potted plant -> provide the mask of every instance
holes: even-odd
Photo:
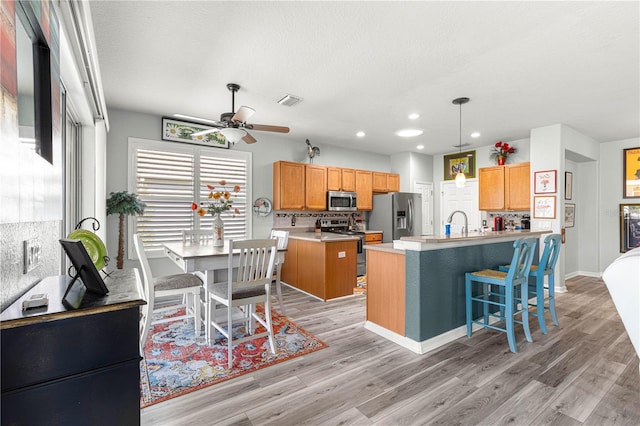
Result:
[[[111,191],[110,196],[107,200],[107,215],[115,214],[119,214],[119,237],[118,244],[117,269],[122,269],[123,265],[124,249],[125,221],[125,215],[140,215],[144,212],[145,204],[140,200],[136,194],[130,194],[126,191],[112,193]]]

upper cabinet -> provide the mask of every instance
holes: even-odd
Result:
[[[327,167],[309,164],[305,164],[305,208],[309,210],[326,210],[327,177]]]
[[[372,172],[372,177],[373,181],[372,186],[373,193],[399,192],[400,187],[399,178],[399,174],[394,174],[379,172]]]
[[[355,169],[347,169],[336,167],[327,167],[327,190],[332,191],[342,191],[355,192]]]
[[[478,170],[479,186],[479,210],[499,211],[504,210],[530,210],[530,166],[529,162],[510,165],[481,168]]]
[[[369,171],[360,170],[356,170],[355,175],[356,180],[357,204],[357,210],[372,210],[373,198],[373,192],[372,188],[373,180],[373,173]]]
[[[273,163],[273,188],[274,210],[300,210],[304,208],[305,204],[305,164],[281,161]]]

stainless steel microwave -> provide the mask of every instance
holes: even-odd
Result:
[[[327,191],[327,207],[328,211],[357,211],[357,196],[356,192]]]

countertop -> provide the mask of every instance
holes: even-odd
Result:
[[[398,248],[394,248],[393,243],[382,243],[380,244],[369,244],[362,246],[366,250],[379,251],[384,252],[404,255],[406,250]]]
[[[393,245],[394,249],[406,249],[419,251],[440,249],[474,245],[487,244],[509,241],[514,241],[517,239],[531,237],[538,237],[544,234],[551,233],[551,230],[516,230],[512,231],[489,231],[484,233],[476,232],[471,232],[467,235],[457,234],[453,234],[449,236],[423,236],[403,237],[399,240],[394,240]]]
[[[345,235],[326,232],[317,233],[315,232],[290,232],[289,237],[291,239],[303,240],[307,241],[320,242],[329,242],[352,241],[358,240],[360,237],[352,235]]]

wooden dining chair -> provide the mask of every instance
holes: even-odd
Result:
[[[515,340],[514,323],[522,323],[527,341],[532,342],[528,319],[528,306],[526,300],[528,292],[528,275],[535,252],[537,238],[517,239],[513,244],[514,250],[510,266],[508,272],[489,269],[465,273],[466,313],[467,336],[472,337],[472,324],[478,324],[485,328],[506,332],[509,345],[511,351],[517,354],[517,347]],[[482,307],[482,321],[475,320],[473,313],[473,306],[478,304]],[[505,329],[489,323],[491,317],[497,318],[505,323]],[[515,316],[520,313],[521,321],[516,320]],[[520,300],[521,309],[516,308]],[[473,286],[474,282],[480,286]]]
[[[272,325],[270,289],[277,250],[276,241],[272,239],[259,239],[257,240],[229,241],[228,270],[228,278],[226,282],[216,283],[208,286],[207,290],[206,335],[208,344],[216,340],[216,330],[227,339],[228,357],[228,369],[233,367],[233,345],[262,337],[267,336],[271,353],[275,354],[275,344]],[[241,337],[233,338],[233,308],[248,307],[244,311],[251,317],[245,321],[248,333]],[[216,309],[218,305],[226,306],[226,327],[216,315]],[[251,325],[255,320],[265,328],[264,332],[254,334],[255,330]],[[258,303],[264,303],[264,320],[256,311],[254,306]],[[239,251],[239,262],[234,275],[234,251]]]
[[[193,318],[195,335],[199,337],[201,326],[200,293],[203,283],[198,277],[189,273],[184,273],[154,278],[145,252],[142,237],[138,234],[134,234],[133,239],[135,248],[142,267],[144,293],[147,303],[142,308],[140,323],[140,341],[141,353],[144,357],[144,345],[151,325]],[[160,308],[155,307],[155,297],[177,296],[182,294],[184,303]],[[153,313],[176,309],[175,308],[184,306],[186,314],[157,320],[152,320]]]
[[[286,255],[283,255],[281,261],[279,256],[276,257],[276,260],[272,282],[276,283],[275,284],[276,292],[280,309],[283,315],[286,315],[286,311],[283,302],[282,298],[281,283],[281,274],[282,264],[284,263]],[[270,238],[277,240],[277,248],[281,250],[286,250],[288,245],[289,231],[279,230],[271,230]]]

